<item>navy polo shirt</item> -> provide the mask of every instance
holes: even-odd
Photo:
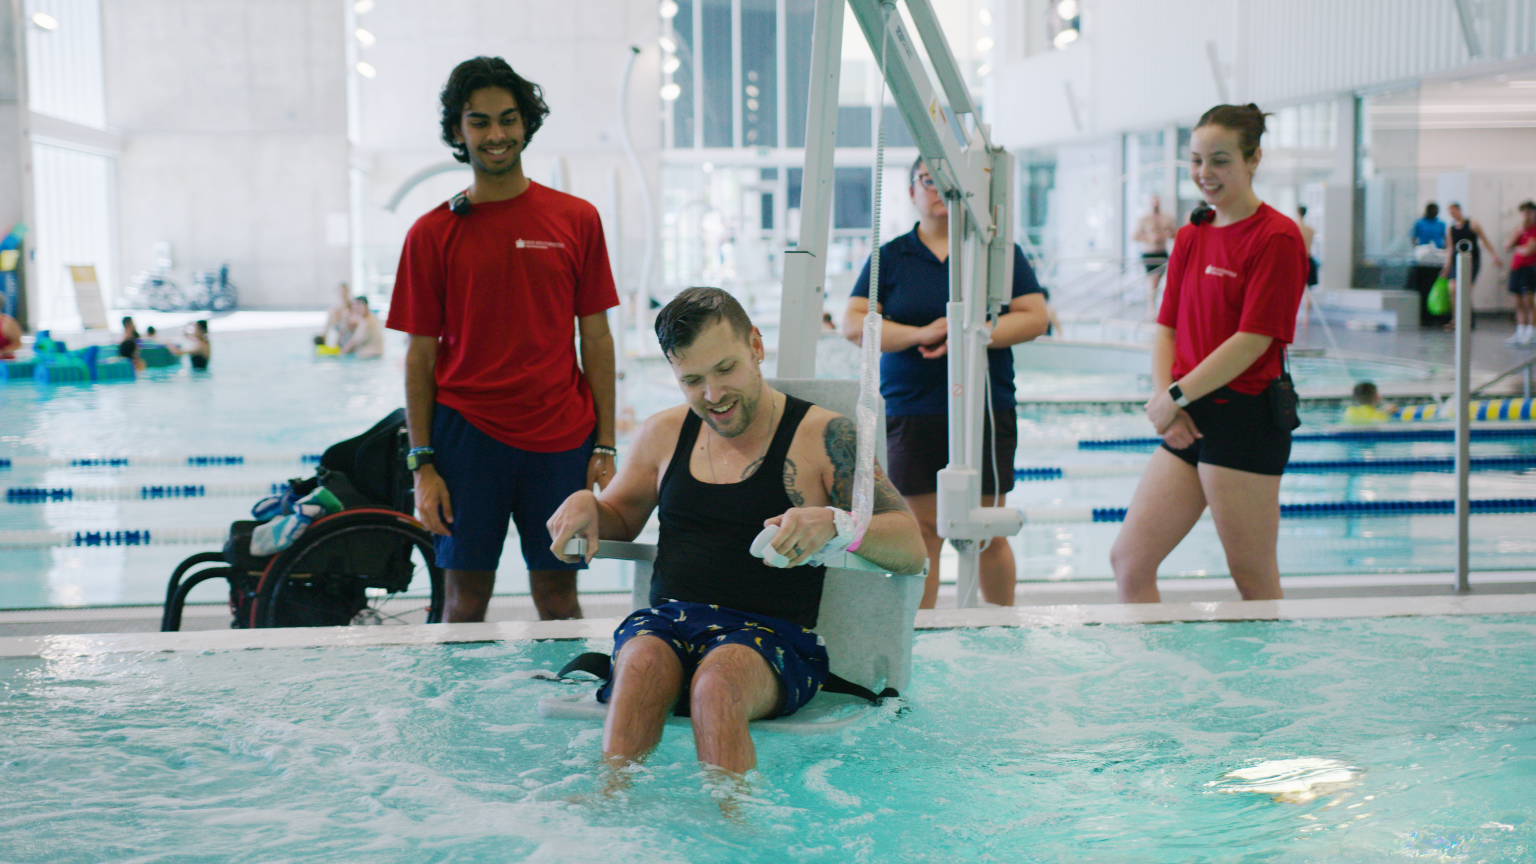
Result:
[[[920,328],[945,315],[949,294],[948,262],[940,262],[919,238],[916,224],[911,232],[882,245],[881,281],[878,299],[884,319]],[[902,351],[883,353],[881,361],[881,392],[885,400],[887,417],[948,413],[948,355],[932,359],[922,358],[916,346]],[[1013,379],[1013,357],[1010,348],[988,350],[993,410],[1010,410],[1016,407]],[[1015,243],[1012,297],[1043,292],[1020,247]],[[868,298],[870,266],[867,260],[851,296]]]

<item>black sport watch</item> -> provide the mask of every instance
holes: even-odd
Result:
[[[418,447],[410,450],[406,457],[406,465],[408,469],[413,472],[426,465],[433,464],[434,460],[434,450],[430,447]]]
[[[1190,400],[1185,396],[1177,381],[1170,385],[1167,391],[1174,402],[1179,407],[1186,407],[1190,404]]]

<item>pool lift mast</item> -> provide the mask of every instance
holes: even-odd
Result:
[[[944,94],[941,100],[894,3],[877,0],[816,0],[799,244],[785,255],[777,375],[788,378],[814,377],[815,345],[820,335],[834,170],[833,160],[845,1],[882,66],[883,77],[949,212],[948,384],[949,464],[939,472],[937,486],[937,529],[958,551],[957,607],[978,606],[979,554],[987,540],[1015,535],[1023,527],[1023,514],[1014,508],[981,507],[981,471],[993,469],[983,448],[983,419],[990,391],[987,354],[989,312],[1011,301],[1013,256],[1012,221],[1013,156],[991,143],[929,0],[904,0]],[[995,466],[998,471],[1013,471],[1012,464]],[[969,133],[962,120],[970,114]]]

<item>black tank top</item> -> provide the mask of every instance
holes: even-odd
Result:
[[[1461,227],[1453,223],[1451,227],[1451,247],[1446,253],[1451,256],[1452,268],[1452,276],[1455,276],[1454,265],[1456,248],[1460,241],[1467,240],[1471,242],[1472,268],[1475,274],[1480,266],[1480,251],[1476,234],[1471,225],[1471,221],[1469,218]]]
[[[750,554],[750,545],[763,528],[764,520],[781,515],[793,506],[783,486],[783,464],[794,435],[811,404],[787,395],[784,415],[757,472],[737,483],[702,483],[690,474],[691,452],[703,422],[691,409],[686,415],[672,459],[660,486],[658,502],[660,532],[650,592],[652,606],[672,601],[705,603],[787,620],[808,628],[815,627],[826,568],[809,566],[786,569],[773,568]]]

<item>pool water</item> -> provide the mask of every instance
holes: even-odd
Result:
[[[210,372],[194,374],[183,367],[149,372],[136,382],[39,388],[27,381],[0,385],[0,458],[314,453],[361,432],[403,403],[403,342],[391,332],[388,356],[375,362],[314,358],[306,331],[215,334],[215,356]],[[167,577],[180,560],[217,544],[100,548],[0,549],[0,608],[160,603]],[[1449,570],[1454,562],[1454,520],[1446,516],[1380,517],[1371,516],[1282,521],[1281,566],[1286,574],[1432,572]],[[0,532],[32,530],[91,531],[180,528],[222,529],[247,515],[256,495],[159,500],[77,500],[22,504],[0,503]],[[1026,401],[1020,408],[1018,465],[1141,464],[1150,450],[1086,451],[1060,448],[1062,439],[1146,436],[1148,425],[1137,406],[1121,404],[1057,406]],[[66,468],[22,466],[0,470],[4,487],[81,487],[204,484],[264,485],[313,472],[297,462],[213,467]],[[1031,524],[1012,540],[1022,581],[1109,579],[1108,550],[1119,530],[1118,524]],[[1408,474],[1288,475],[1282,486],[1282,501],[1452,498],[1452,475],[1424,472]],[[1472,567],[1479,570],[1536,568],[1536,541],[1527,527],[1530,516],[1480,514],[1473,522]],[[1138,478],[1124,477],[1020,483],[1007,502],[1015,507],[1126,506]],[[1451,455],[1450,443],[1298,443],[1293,459],[1320,459]],[[1228,572],[1213,526],[1207,519],[1175,551],[1163,569],[1164,575],[1221,577]],[[625,386],[637,418],[680,401],[667,364],[654,358],[633,363]],[[1536,497],[1536,471],[1478,473],[1472,477],[1472,497]],[[628,565],[601,560],[580,579],[584,591],[628,590]],[[498,591],[525,594],[528,586],[517,537],[511,535],[502,558]],[[1536,454],[1535,440],[1475,443],[1473,456]],[[1337,422],[1340,408],[1308,408],[1302,414],[1309,430]],[[221,602],[223,589],[211,581],[193,591],[193,602]]]
[[[531,679],[582,648],[573,642],[78,656],[0,661],[0,778],[7,790],[0,858],[8,862],[147,861],[846,862],[850,861],[1225,862],[1530,861],[1536,845],[1536,617],[1499,616],[959,630],[919,633],[909,698],[883,706],[842,733],[818,738],[758,732],[759,767],[733,818],[723,818],[685,727],[673,726],[626,793],[597,800],[599,728],[576,721],[540,721],[534,701],[569,686]],[[1234,772],[1317,759],[1343,773],[1314,797],[1243,792]]]

